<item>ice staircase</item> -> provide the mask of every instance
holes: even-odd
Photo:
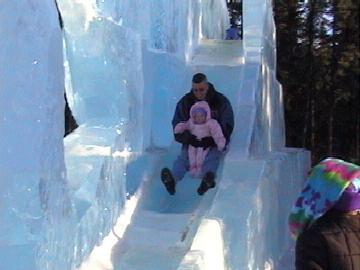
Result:
[[[203,65],[216,66],[221,65],[232,66],[236,66],[244,64],[244,54],[241,40],[228,40],[206,39],[202,39],[199,44],[194,51],[191,61],[191,65]]]

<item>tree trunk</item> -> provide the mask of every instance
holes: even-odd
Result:
[[[337,21],[339,20],[337,19],[338,15],[337,0],[334,0],[332,4],[332,15],[333,13],[332,28],[331,26],[333,32],[331,45],[332,49],[331,66],[331,77],[329,101],[330,105],[330,110],[328,130],[328,154],[333,155],[334,153],[334,113],[336,106],[336,94],[337,84],[338,80],[337,79],[338,61],[340,57],[337,32],[338,28]]]
[[[306,114],[310,114],[310,118],[311,122],[309,124],[309,119],[305,118],[304,127],[304,131],[303,138],[310,134],[310,149],[314,148],[316,142],[315,139],[316,125],[315,112],[316,114],[315,105],[315,95],[314,91],[317,89],[313,87],[314,73],[313,67],[314,55],[313,51],[314,49],[314,26],[316,6],[315,1],[311,1],[309,5],[308,3],[309,11],[307,22],[308,46],[309,69],[308,78],[306,85],[307,93],[307,98],[310,105],[309,111]],[[303,147],[306,147],[305,141],[304,139],[304,143]],[[310,133],[307,132],[309,128]]]

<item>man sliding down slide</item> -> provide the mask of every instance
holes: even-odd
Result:
[[[215,90],[214,86],[208,81],[206,75],[197,72],[192,79],[192,89],[180,99],[177,104],[172,123],[174,131],[175,140],[182,144],[181,152],[173,164],[172,171],[168,168],[163,168],[161,172],[161,179],[169,194],[174,195],[176,191],[176,183],[182,179],[186,172],[190,170],[189,153],[189,146],[206,150],[206,154],[202,163],[200,172],[196,175],[203,179],[197,191],[199,195],[203,195],[208,189],[215,187],[216,172],[218,168],[220,161],[224,154],[226,147],[229,143],[234,126],[234,117],[232,107],[228,99],[221,93]],[[207,136],[200,139],[187,129],[180,133],[175,132],[175,127],[179,124],[189,121],[190,117],[190,110],[194,104],[205,100],[210,108],[210,120],[215,120],[220,126],[222,133],[225,138],[225,148],[218,147],[213,136]]]

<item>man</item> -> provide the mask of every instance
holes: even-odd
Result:
[[[212,137],[206,137],[199,140],[187,130],[182,133],[174,135],[176,141],[182,144],[182,149],[180,154],[174,162],[172,170],[164,167],[161,172],[161,179],[167,190],[171,195],[175,194],[176,182],[181,180],[189,169],[188,148],[189,144],[195,147],[210,148],[208,153],[204,161],[202,169],[202,181],[197,191],[199,195],[203,195],[208,189],[215,187],[215,182],[216,172],[220,162],[223,153],[218,150]],[[211,118],[217,120],[221,127],[223,134],[226,139],[226,145],[228,145],[234,125],[234,119],[232,107],[228,99],[222,94],[216,91],[213,85],[207,79],[206,75],[197,72],[192,79],[192,87],[191,91],[181,98],[177,105],[172,122],[173,128],[179,123],[189,120],[190,114],[190,108],[195,102],[202,101],[207,101],[211,111]]]

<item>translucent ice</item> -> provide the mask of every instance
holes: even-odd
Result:
[[[54,270],[105,266],[123,270],[149,269],[189,269],[208,270],[210,266],[237,269],[258,269],[273,267],[289,242],[286,232],[286,213],[308,167],[308,151],[285,148],[281,88],[275,77],[275,34],[270,1],[244,0],[244,41],[222,41],[228,20],[225,0],[185,0],[179,1],[157,0],[58,0],[63,20],[65,83],[64,77],[61,33],[54,1],[46,0],[40,5],[32,1],[9,1],[0,8],[0,35],[8,37],[0,45],[0,149],[1,217],[6,221],[0,223],[0,261],[12,267],[20,254],[26,256],[27,269]],[[229,150],[218,171],[218,186],[201,198],[195,192],[199,182],[187,177],[178,186],[177,196],[169,198],[158,178],[161,167],[171,165],[180,147],[173,142],[171,120],[177,100],[191,88],[191,77],[196,72],[205,72],[212,83],[232,101],[236,123]],[[63,141],[64,85],[69,103],[79,127]],[[107,263],[99,262],[102,258],[89,256],[96,246],[101,244],[105,236],[112,234],[115,238],[114,245],[106,252]],[[210,249],[206,241],[208,233],[216,235]],[[222,255],[212,264],[212,252]],[[121,229],[113,228],[119,217]]]

